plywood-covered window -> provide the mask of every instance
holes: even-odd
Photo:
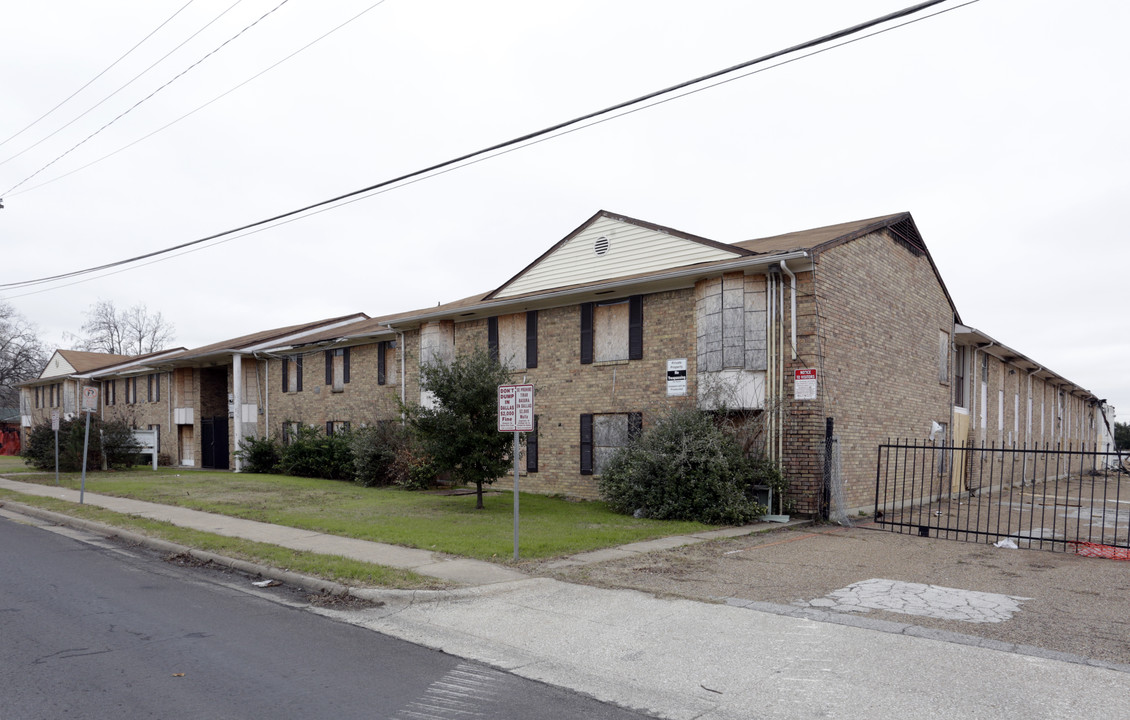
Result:
[[[257,363],[246,363],[242,365],[243,380],[242,385],[242,391],[243,395],[242,400],[243,404],[259,405],[259,382],[258,367]]]
[[[350,357],[349,348],[338,348],[325,351],[325,366],[326,384],[331,386],[332,392],[343,392],[345,384],[349,382],[349,363]]]
[[[488,349],[492,358],[497,360],[510,370],[537,368],[537,311],[524,312],[488,318]]]
[[[117,383],[113,380],[109,380],[103,382],[103,401],[104,405],[116,405],[116,389]]]
[[[966,379],[967,375],[967,364],[968,348],[965,346],[960,346],[955,349],[954,358],[954,403],[956,407],[968,408],[967,399]]]
[[[161,373],[154,373],[147,375],[147,398],[150,403],[159,402],[161,398]]]
[[[587,475],[599,475],[617,450],[627,445],[642,430],[642,414],[637,412],[631,413],[591,414],[582,415],[580,419],[580,473]]]
[[[945,384],[949,383],[950,334],[945,331],[939,331],[938,350],[938,379],[940,383]]]
[[[188,408],[194,407],[193,368],[179,368],[174,371],[175,403],[175,407]]]
[[[283,358],[281,363],[282,373],[282,391],[290,393],[302,391],[303,369],[302,355],[294,355]]]
[[[623,300],[598,303],[586,303],[581,306],[581,363],[604,362],[643,359],[643,330],[642,297],[637,295]]]
[[[378,377],[378,385],[396,385],[397,381],[398,360],[397,355],[397,342],[395,341],[379,341],[377,345]]]
[[[124,379],[124,387],[126,404],[136,404],[138,400],[137,397],[137,390],[138,378],[136,376]]]

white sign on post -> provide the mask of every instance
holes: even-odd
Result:
[[[523,385],[502,385],[498,387],[498,432],[532,432],[534,420],[534,386],[529,384]]]
[[[99,390],[97,386],[88,386],[83,388],[82,395],[82,410],[88,412],[92,412],[96,411],[98,406]]]
[[[60,418],[59,411],[51,411],[51,427],[54,432],[58,432],[60,429]]]

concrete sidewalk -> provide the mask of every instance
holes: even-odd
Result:
[[[361,552],[364,559],[474,585],[454,592],[385,593],[385,606],[362,611],[311,610],[367,628],[664,718],[707,720],[838,717],[921,718],[1010,718],[1115,717],[1125,713],[1125,699],[1130,696],[1130,674],[1117,668],[1091,666],[1078,657],[1070,661],[1006,652],[1007,648],[903,634],[790,615],[783,608],[745,607],[660,597],[630,590],[609,590],[525,575],[490,563],[452,559],[433,553],[338,538],[194,511],[86,493],[86,503],[218,533],[333,554]],[[0,478],[0,487],[77,502],[77,492]],[[608,552],[640,552],[647,545]],[[656,543],[659,548],[680,541],[668,539]]]
[[[498,564],[383,543],[354,539],[162,504],[85,492],[83,496],[85,504],[118,512],[170,523],[182,527],[304,551],[337,556],[413,571],[419,574],[463,585],[487,585],[527,578],[524,573]],[[760,523],[755,525],[702,532],[697,534],[666,537],[578,555],[558,561],[557,565],[576,565],[626,557],[637,554],[726,537],[735,537],[782,525],[770,523]],[[79,503],[80,491],[55,486],[21,482],[0,476],[0,488],[37,496],[48,497]]]

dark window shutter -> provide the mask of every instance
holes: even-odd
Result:
[[[303,388],[303,357],[300,355],[295,356],[296,374],[296,391],[301,392]]]
[[[580,307],[581,316],[580,321],[580,362],[583,364],[591,364],[593,360],[593,303],[583,303]]]
[[[284,445],[289,445],[290,439],[290,430],[288,422],[284,421],[282,425],[282,441]]]
[[[388,341],[378,341],[377,346],[377,379],[378,385],[386,385],[386,353],[388,345]]]
[[[334,425],[333,421],[327,421],[325,427],[326,435],[331,437],[334,433]]]
[[[347,347],[343,349],[343,383],[350,383],[350,348]]]
[[[537,339],[538,317],[538,313],[535,309],[526,313],[526,367],[529,369],[536,368],[538,363],[537,353],[538,347]]]
[[[629,360],[635,360],[643,359],[643,326],[642,295],[634,295],[629,298]]]
[[[342,422],[342,430],[347,433],[350,431],[351,427],[351,422],[349,421],[346,421]]]
[[[498,319],[495,315],[487,318],[488,352],[491,360],[495,362],[499,362],[499,348],[498,325]]]
[[[333,381],[333,366],[334,350],[326,350],[324,354],[325,358],[325,385],[332,385]]]
[[[533,431],[526,433],[526,470],[530,473],[538,472],[538,420],[539,416],[535,415],[533,419]]]
[[[289,389],[289,384],[288,380],[289,376],[289,368],[290,360],[288,357],[284,357],[281,362],[282,368],[282,374],[281,378],[282,382],[282,390],[285,394]]]
[[[160,397],[161,377],[159,373],[154,376],[155,395],[154,402],[160,402],[161,396]]]
[[[580,417],[580,475],[593,475],[593,416],[590,414],[582,414]]]
[[[638,438],[642,431],[642,413],[638,412],[628,413],[628,429],[629,437],[632,441]]]
[[[153,402],[153,378],[155,377],[151,374],[147,376],[147,402]]]

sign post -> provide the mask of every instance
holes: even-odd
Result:
[[[94,386],[83,387],[82,400],[82,409],[86,414],[82,466],[82,471],[80,489],[80,504],[84,503],[85,482],[87,466],[87,458],[89,437],[90,421],[91,415],[96,411],[98,404],[98,388]]]
[[[514,559],[519,560],[519,432],[533,432],[534,414],[534,386],[529,384],[522,385],[502,385],[498,387],[498,432],[513,432],[514,486],[513,494],[514,500],[514,520],[513,541]]]
[[[59,474],[59,440],[60,420],[59,411],[55,410],[51,414],[52,429],[54,433],[55,449],[55,474],[56,484],[60,485]]]

